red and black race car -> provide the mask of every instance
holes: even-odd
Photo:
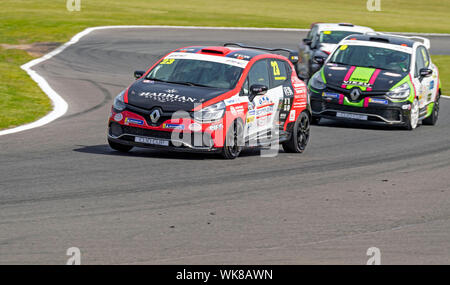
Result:
[[[241,44],[226,44],[222,46],[196,46],[177,49],[162,58],[147,71],[135,71],[137,80],[115,98],[108,124],[108,143],[114,149],[125,153],[135,147],[163,148],[178,151],[220,152],[226,158],[231,159],[236,158],[244,147],[264,147],[282,144],[285,151],[300,153],[304,151],[309,140],[311,114],[306,86],[297,76],[293,64],[298,58],[296,52],[283,49],[273,49],[245,46]],[[289,58],[275,53],[276,52],[288,52]]]

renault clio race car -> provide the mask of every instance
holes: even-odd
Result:
[[[355,25],[348,23],[313,23],[307,35],[299,44],[299,59],[296,66],[298,75],[302,79],[307,80],[322,67],[323,62],[316,62],[313,60],[315,56],[319,56],[326,58],[335,48],[342,39],[352,34],[364,34],[368,32],[374,32],[374,30],[368,27]]]
[[[430,43],[428,39],[417,37],[406,37],[374,33],[362,35],[352,35],[340,42],[339,46],[327,60],[322,68],[310,80],[308,86],[313,116],[313,120],[317,122],[322,118],[378,123],[403,126],[410,130],[415,129],[420,121],[424,124],[433,125],[437,122],[439,113],[440,87],[439,72],[437,67],[432,63],[429,53]]]
[[[111,148],[125,153],[135,147],[163,148],[178,151],[219,152],[227,159],[236,158],[244,147],[276,146],[277,151],[281,142],[285,151],[299,153],[304,151],[309,140],[311,112],[308,102],[306,86],[297,76],[292,63],[297,60],[297,53],[288,50],[247,47],[241,44],[227,44],[223,46],[196,46],[177,49],[162,58],[147,71],[135,71],[137,80],[115,98],[108,124],[108,141]],[[289,52],[289,59],[273,52]]]

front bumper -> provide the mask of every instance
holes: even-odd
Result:
[[[213,124],[199,124],[190,119],[171,119],[163,121],[157,126],[152,126],[140,115],[132,112],[126,111],[119,113],[113,109],[109,118],[107,140],[125,145],[148,148],[164,149],[172,151],[189,152],[221,152],[220,142],[223,135],[223,126],[220,122]],[[193,125],[197,128],[191,130]]]
[[[348,120],[371,123],[375,123],[391,125],[404,125],[410,113],[411,108],[411,104],[409,101],[395,102],[384,96],[366,96],[357,102],[353,102],[349,99],[344,94],[336,93],[327,90],[319,92],[314,91],[310,89],[311,106],[313,116],[337,120]]]

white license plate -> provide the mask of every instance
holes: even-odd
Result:
[[[351,119],[362,120],[368,120],[368,116],[366,115],[362,115],[349,113],[345,113],[337,112],[336,115],[336,117],[343,118]]]
[[[165,146],[169,146],[169,141],[167,140],[156,139],[143,137],[135,137],[135,142],[147,144],[156,145]]]

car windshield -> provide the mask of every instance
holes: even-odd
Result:
[[[320,34],[319,42],[322,43],[336,44],[346,37],[353,34],[362,34],[358,32],[348,31],[322,31]]]
[[[369,67],[389,70],[401,73],[407,72],[409,69],[411,55],[404,52],[386,48],[369,46],[347,45],[341,45],[333,54],[329,62],[330,63],[364,67]]]
[[[229,89],[233,89],[240,78],[243,69],[239,67],[227,64],[209,61],[192,59],[181,59],[165,58],[147,75],[147,79],[179,84],[214,88]]]

